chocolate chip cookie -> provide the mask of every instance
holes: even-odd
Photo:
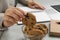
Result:
[[[32,26],[36,24],[36,17],[31,13],[27,13],[27,16],[26,14],[25,18],[22,19],[22,23],[27,26]]]

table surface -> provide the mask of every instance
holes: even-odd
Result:
[[[18,25],[16,24],[8,28],[8,30],[4,32],[4,33],[1,38],[1,40],[24,40],[25,37],[24,36],[22,32],[22,25]],[[53,0],[37,0],[39,1],[35,0],[38,2],[42,4],[42,6],[43,4],[45,8],[46,6],[46,11],[47,13],[51,13],[51,11],[49,10],[54,10],[49,6],[54,5],[60,4],[60,0],[55,0],[57,1]],[[49,33],[42,39],[45,40],[60,40],[60,38],[53,37],[49,37]],[[43,23],[47,25],[47,26],[49,30],[49,25],[50,23],[48,21],[47,23]],[[20,7],[20,4],[18,4],[17,7]],[[52,13],[59,13],[55,10],[56,11]]]

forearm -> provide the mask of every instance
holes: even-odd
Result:
[[[34,1],[32,0],[17,0],[18,2],[24,5],[28,5],[28,3]]]
[[[0,15],[2,12],[6,12],[5,11],[8,7],[6,0],[1,0],[0,3]]]

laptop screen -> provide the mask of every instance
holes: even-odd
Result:
[[[52,7],[59,12],[60,12],[60,5],[52,5],[54,6],[50,6]]]

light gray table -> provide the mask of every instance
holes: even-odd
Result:
[[[1,40],[23,40],[24,38],[24,36],[21,30],[22,29],[22,25],[16,25],[16,24],[8,28],[8,30],[4,32],[3,36],[2,36]],[[46,9],[46,12],[50,14],[51,13],[58,13],[58,12],[49,6],[54,5],[60,4],[60,0],[35,0],[38,2],[42,4],[42,6],[43,4]],[[44,38],[43,40],[60,40],[60,38],[53,37],[49,37],[49,32]],[[49,24],[50,24],[48,21],[47,23],[43,23],[46,24],[49,29]],[[16,5],[19,7],[20,7],[20,4]]]
[[[16,25],[16,24],[12,26],[6,31],[5,31],[1,39],[2,40],[24,40],[25,37],[24,36],[22,30],[22,25]],[[60,38],[50,37],[49,38],[49,33],[42,39],[45,40],[60,40]],[[46,24],[49,29],[49,22],[47,23],[43,23]]]

